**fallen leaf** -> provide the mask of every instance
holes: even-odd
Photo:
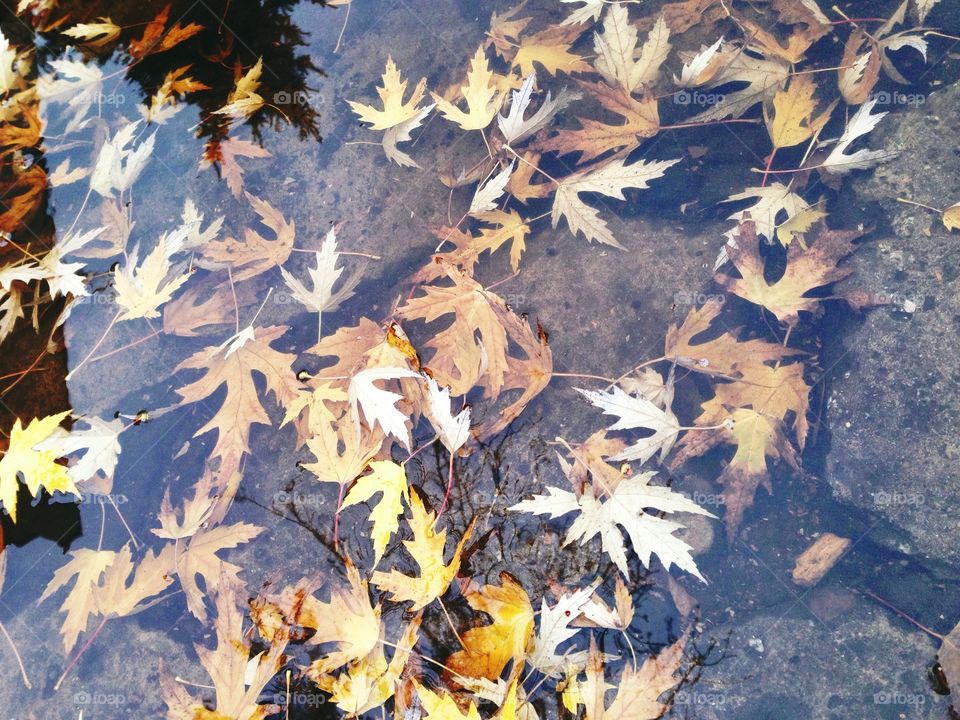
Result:
[[[426,511],[417,491],[410,491],[409,498],[410,516],[407,520],[413,533],[413,538],[403,543],[419,568],[418,576],[409,576],[394,568],[388,573],[377,571],[372,574],[371,582],[391,594],[391,601],[399,603],[412,602],[411,611],[418,611],[443,594],[459,570],[461,552],[473,529],[473,522],[467,527],[449,563],[445,564],[443,558],[447,533],[445,529],[438,532],[434,529],[435,513]]]

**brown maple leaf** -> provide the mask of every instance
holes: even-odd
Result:
[[[284,218],[280,211],[265,201],[246,193],[247,200],[260,217],[262,224],[271,230],[276,237],[270,241],[252,228],[246,228],[242,241],[232,237],[209,242],[203,249],[203,257],[214,267],[231,267],[234,281],[240,281],[257,275],[286,262],[292,252],[295,235],[295,223]]]
[[[737,378],[748,372],[753,367],[804,353],[797,350],[759,339],[741,340],[737,338],[738,328],[724,328],[720,323],[715,323],[724,305],[720,299],[712,299],[699,308],[691,309],[681,326],[671,326],[666,335],[664,356],[680,365],[702,373]],[[714,336],[707,339],[703,338],[710,335]]]
[[[718,283],[731,292],[772,312],[780,321],[792,326],[799,322],[799,311],[813,312],[824,298],[807,296],[809,292],[848,277],[853,268],[837,266],[839,262],[855,250],[854,241],[865,233],[861,230],[841,231],[822,227],[811,246],[804,248],[800,242],[788,245],[786,270],[779,279],[769,284],[764,276],[764,261],[760,254],[754,222],[748,221],[741,224],[737,247],[727,246],[731,261],[739,272],[740,279],[719,272],[716,277]],[[853,301],[859,306],[863,301],[856,296]]]
[[[587,162],[611,150],[632,149],[638,147],[642,140],[656,135],[660,127],[659,113],[656,99],[648,93],[638,99],[619,87],[614,87],[601,82],[590,82],[577,80],[577,84],[598,102],[605,109],[623,118],[624,122],[620,124],[611,124],[598,120],[586,118],[578,118],[582,128],[574,130],[563,129],[556,135],[541,142],[538,149],[564,154],[581,152],[579,164]]]
[[[217,431],[217,441],[209,457],[239,459],[241,454],[250,452],[249,437],[252,424],[270,424],[270,420],[261,402],[254,382],[253,373],[261,375],[265,379],[267,391],[273,392],[281,405],[285,406],[297,396],[297,382],[291,367],[297,355],[276,351],[270,344],[288,330],[287,326],[270,326],[255,329],[252,339],[232,351],[223,345],[205,347],[176,366],[175,372],[191,369],[204,371],[200,378],[177,390],[184,403],[202,403],[210,398],[225,384],[226,394],[213,417],[194,434],[198,437],[212,430]]]

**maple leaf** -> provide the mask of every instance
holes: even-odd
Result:
[[[369,123],[372,130],[386,130],[407,123],[422,113],[423,109],[418,107],[425,94],[426,86],[426,78],[422,78],[416,85],[407,101],[403,100],[408,82],[401,79],[401,75],[391,56],[388,55],[385,72],[382,77],[384,84],[376,89],[383,105],[383,110],[355,101],[346,101],[363,122]]]
[[[82,484],[92,480],[100,473],[112,484],[112,476],[117,464],[121,446],[118,440],[120,434],[125,428],[125,422],[119,418],[108,421],[95,417],[77,419],[66,438],[56,434],[35,446],[39,449],[53,450],[64,456],[82,453],[82,457],[71,465],[67,471],[74,484]],[[89,427],[81,429],[81,422]]]
[[[508,192],[518,200],[524,203],[531,199],[548,197],[553,190],[553,183],[532,183],[533,174],[537,172],[541,154],[531,150],[524,153],[523,160],[511,177],[507,187]]]
[[[854,28],[846,42],[838,73],[838,86],[845,102],[852,105],[860,105],[866,101],[879,79],[882,62],[882,54],[871,39],[859,28]]]
[[[628,461],[637,460],[642,464],[659,451],[662,459],[669,453],[680,430],[680,424],[668,405],[662,409],[646,398],[627,394],[619,386],[614,385],[608,394],[576,388],[580,393],[606,414],[618,416],[618,420],[608,430],[641,429],[653,431],[653,434],[636,441],[629,447],[615,455],[611,459]]]
[[[741,116],[755,104],[770,100],[785,83],[790,75],[790,62],[778,57],[757,56],[746,52],[744,47],[731,43],[722,46],[719,54],[719,69],[704,86],[709,87],[716,87],[730,83],[747,83],[746,87],[723,94],[719,101],[711,107],[695,115],[689,122],[701,122]]]
[[[226,181],[229,189],[234,196],[239,198],[243,190],[244,182],[244,170],[236,159],[237,157],[256,158],[262,158],[271,157],[271,152],[251,141],[229,137],[219,143],[218,148],[218,159],[222,176]],[[201,167],[211,166],[214,161],[206,156],[201,162]]]
[[[521,2],[520,4],[506,10],[502,13],[492,13],[487,34],[487,44],[494,46],[496,53],[505,59],[510,60],[515,54],[520,36],[532,18],[516,18],[517,14],[523,9],[525,2]]]
[[[163,334],[187,337],[194,337],[214,332],[218,326],[235,322],[236,312],[233,302],[234,295],[228,282],[217,284],[212,292],[203,285],[192,285],[177,297],[164,305],[163,312]],[[246,303],[248,291],[241,285],[236,291],[238,303],[241,307]],[[205,300],[200,298],[206,294]]]
[[[506,186],[513,171],[513,163],[505,167],[496,175],[490,178],[476,189],[467,215],[478,216],[496,210],[499,199],[505,191]]]
[[[806,141],[820,132],[828,120],[836,103],[831,103],[818,117],[814,117],[816,102],[813,96],[817,88],[808,75],[798,75],[793,77],[786,89],[777,91],[772,102],[773,109],[772,116],[765,113],[767,128],[774,148],[790,147]]]
[[[450,388],[441,389],[433,378],[427,378],[428,399],[430,414],[429,418],[438,434],[443,445],[451,455],[461,448],[469,438],[470,422],[470,409],[466,408],[454,417],[451,410]]]
[[[411,514],[407,521],[413,533],[413,539],[402,542],[420,569],[419,576],[409,576],[395,569],[387,573],[378,570],[372,574],[371,582],[383,590],[391,593],[391,601],[399,603],[412,601],[411,611],[418,611],[443,594],[459,570],[461,553],[464,545],[472,533],[474,522],[470,523],[460,540],[449,563],[445,564],[443,558],[447,532],[434,530],[435,514],[426,510],[417,492],[412,490],[409,494],[409,506]]]
[[[423,286],[424,295],[410,299],[398,312],[402,318],[421,319],[429,323],[447,314],[454,313],[453,324],[437,333],[425,345],[435,351],[429,362],[429,366],[440,383],[450,388],[453,395],[464,395],[483,380],[488,396],[496,399],[502,388],[508,371],[507,352],[507,334],[494,308],[499,298],[483,289],[479,283],[449,267],[446,276],[453,281],[452,287]]]
[[[549,90],[541,106],[530,118],[524,119],[524,115],[531,102],[533,90],[536,80],[535,74],[531,74],[524,81],[520,89],[513,91],[508,116],[497,115],[498,126],[506,141],[512,145],[519,144],[548,125],[555,115],[572,101],[581,98],[580,94],[563,89],[556,99],[552,99]]]
[[[661,650],[658,655],[647,658],[639,669],[626,664],[620,675],[619,682],[612,686],[606,682],[604,675],[603,656],[598,650],[595,638],[591,637],[589,659],[587,663],[585,680],[579,683],[579,700],[585,707],[586,720],[657,720],[670,708],[659,701],[659,697],[672,688],[676,687],[681,680],[675,676],[683,661],[683,651],[687,638],[686,634],[672,645]],[[607,706],[606,697],[609,691],[616,689],[616,694],[612,702]]]
[[[723,57],[718,54],[725,38],[721,37],[708,47],[703,45],[697,54],[681,53],[685,60],[680,77],[673,76],[674,83],[682,88],[696,87],[707,83],[720,69]]]
[[[501,586],[486,585],[478,590],[470,590],[464,593],[466,600],[475,611],[487,613],[492,619],[492,624],[471,628],[460,635],[464,649],[451,655],[446,662],[447,666],[464,678],[485,678],[496,681],[510,660],[517,665],[523,663],[534,626],[534,611],[527,594],[519,584],[504,571],[500,576]]]
[[[519,68],[522,77],[527,77],[535,72],[534,63],[539,64],[551,75],[563,72],[569,74],[590,72],[591,68],[583,58],[571,52],[571,47],[583,30],[578,26],[551,26],[534,34],[521,38],[519,47],[512,61],[512,66]]]
[[[525,240],[531,228],[515,210],[506,211],[496,210],[483,213],[480,219],[492,225],[481,227],[479,236],[474,236],[460,231],[454,228],[442,227],[434,229],[435,236],[439,239],[453,244],[457,249],[438,254],[441,261],[424,266],[415,276],[418,281],[428,282],[444,276],[449,265],[457,266],[471,276],[482,253],[488,252],[492,254],[508,243],[510,244],[510,262],[512,270],[517,271],[522,255],[526,248]]]
[[[578,626],[591,627],[598,627],[625,631],[632,623],[635,613],[634,604],[629,590],[621,575],[617,575],[615,579],[615,603],[612,609],[596,594],[581,607],[579,616],[573,623]]]
[[[733,428],[714,431],[710,436],[687,443],[687,435],[671,462],[671,467],[677,467],[691,457],[700,455],[720,443],[728,443],[736,445],[736,452],[716,481],[724,488],[723,495],[725,507],[724,520],[727,527],[727,537],[732,540],[736,535],[746,510],[752,505],[757,488],[762,484],[768,492],[772,492],[766,458],[783,459],[792,467],[797,468],[796,452],[786,439],[780,419],[751,408],[739,408],[729,414]]]
[[[952,694],[960,687],[960,622],[947,635],[941,637],[942,644],[937,654],[937,658]],[[960,709],[960,702],[955,695],[950,705],[955,710]]]
[[[803,353],[776,343],[771,343],[758,339],[742,341],[736,337],[737,329],[733,328],[718,335],[711,325],[719,316],[723,303],[717,299],[712,299],[700,308],[691,309],[681,326],[672,326],[666,334],[664,355],[682,366],[705,374],[736,377],[748,374],[753,367]],[[716,337],[698,342],[693,341],[703,336],[708,330],[712,330]]]
[[[590,118],[578,118],[582,128],[573,130],[562,129],[558,134],[539,143],[538,149],[556,151],[561,154],[581,153],[579,164],[587,162],[611,150],[631,150],[639,146],[641,140],[656,135],[661,127],[656,99],[648,93],[638,100],[622,89],[602,83],[593,83],[577,80],[577,84],[605,109],[624,118],[624,124],[614,125]]]
[[[238,457],[243,453],[250,452],[249,437],[252,424],[271,424],[259,399],[257,389],[253,381],[253,372],[264,376],[267,390],[273,392],[283,407],[297,396],[296,380],[290,368],[297,356],[272,349],[271,343],[287,331],[287,326],[270,326],[256,329],[252,340],[230,354],[223,353],[222,346],[207,346],[180,363],[175,370],[195,369],[205,371],[202,377],[177,390],[184,403],[202,402],[213,395],[226,383],[226,393],[214,416],[194,434],[198,437],[212,430],[217,431],[217,442],[210,454],[212,458]]]
[[[260,79],[262,74],[263,62],[262,56],[248,71],[237,79],[234,88],[227,98],[227,103],[219,109],[215,110],[213,114],[221,114],[233,118],[242,118],[247,117],[264,105],[264,99],[257,92],[261,83]]]
[[[534,668],[549,677],[560,677],[569,666],[581,665],[586,659],[585,653],[567,652],[563,654],[558,654],[559,647],[574,637],[581,629],[571,626],[585,604],[589,602],[595,586],[591,586],[560,595],[555,605],[551,608],[544,597],[541,603],[538,628],[533,640],[533,645],[527,657],[527,662]]]
[[[219,583],[238,582],[238,574],[242,568],[219,558],[216,553],[222,550],[236,547],[256,537],[262,532],[264,528],[241,522],[230,525],[222,525],[197,532],[191,537],[185,550],[180,553],[177,559],[176,571],[186,599],[188,610],[203,623],[207,618],[207,610],[204,601],[204,594],[197,585],[196,576],[202,577],[207,588],[217,587]]]
[[[327,311],[336,311],[341,303],[353,296],[361,275],[355,274],[344,283],[336,293],[333,289],[345,269],[336,267],[341,253],[337,252],[336,231],[331,227],[321,244],[321,249],[315,253],[316,268],[307,269],[313,288],[309,289],[282,266],[280,272],[291,293],[293,298],[318,315],[318,343],[322,336],[322,312]]]
[[[333,645],[335,649],[314,661],[308,671],[313,677],[318,677],[349,662],[364,658],[374,651],[380,640],[381,630],[380,607],[371,605],[367,582],[361,578],[360,573],[348,558],[346,562],[346,571],[349,588],[331,591],[329,601],[325,602],[299,588],[294,593],[287,593],[279,601],[280,608],[291,619],[291,623],[315,630],[308,643],[314,645]]]
[[[551,215],[553,228],[557,226],[560,218],[564,216],[572,233],[582,232],[587,240],[625,249],[614,237],[608,226],[599,216],[598,210],[584,203],[579,196],[582,192],[596,192],[620,200],[626,199],[623,193],[625,188],[646,189],[649,181],[662,176],[665,170],[680,161],[679,159],[649,162],[642,160],[626,166],[624,158],[620,158],[573,174],[560,181],[557,187]]]
[[[692,558],[690,546],[672,534],[683,525],[643,512],[646,507],[668,512],[687,512],[711,516],[708,512],[683,496],[667,488],[648,485],[656,473],[651,471],[623,478],[612,492],[605,488],[596,488],[586,485],[579,499],[575,493],[548,486],[548,495],[540,495],[513,505],[509,510],[537,514],[549,514],[551,518],[557,518],[572,512],[579,513],[564,538],[563,547],[578,539],[581,546],[599,533],[602,541],[602,548],[625,576],[629,576],[623,538],[617,526],[621,526],[627,532],[635,552],[645,567],[649,567],[651,555],[656,554],[667,569],[673,564],[703,580]],[[596,494],[608,494],[607,500],[602,503]]]
[[[155,318],[160,316],[159,308],[191,277],[189,272],[174,277],[168,280],[171,268],[166,242],[164,235],[154,249],[138,265],[135,251],[131,256],[129,263],[123,268],[117,268],[113,271],[117,303],[124,309],[118,317],[118,321],[142,318]]]
[[[215,704],[213,709],[190,695],[181,684],[166,674],[161,663],[160,672],[160,685],[164,700],[168,706],[168,717],[196,720],[262,720],[267,717],[268,707],[258,702],[265,686],[281,668],[288,640],[284,633],[276,637],[267,650],[251,656],[251,642],[243,627],[243,615],[240,610],[241,603],[245,604],[244,589],[240,582],[225,576],[216,583],[217,591],[215,597],[216,614],[213,625],[216,636],[216,645],[213,649],[198,645],[194,646],[201,663],[212,681],[215,689]]]
[[[75,577],[76,579],[59,610],[67,614],[61,629],[65,652],[69,653],[75,645],[80,633],[86,630],[90,617],[99,613],[94,592],[104,572],[114,559],[116,554],[112,551],[103,551],[84,548],[70,552],[71,560],[56,570],[37,602],[42,602],[60,589],[64,587]]]
[[[462,711],[459,704],[452,695],[446,693],[440,695],[424,687],[414,679],[414,685],[419,703],[425,712],[427,720],[482,720],[475,703],[470,701],[466,711]]]
[[[717,282],[731,292],[769,310],[782,322],[794,326],[799,320],[798,312],[815,310],[822,298],[806,297],[810,291],[837,281],[849,275],[853,269],[838,267],[838,263],[855,250],[853,242],[864,233],[860,230],[844,231],[821,229],[811,247],[805,249],[793,242],[788,248],[786,270],[777,281],[770,283],[764,278],[764,262],[761,256],[753,224],[749,221],[742,224],[736,248],[729,248],[728,252],[741,277],[736,278],[723,274],[716,275]]]
[[[811,207],[804,198],[779,182],[774,182],[765,186],[747,188],[742,192],[730,196],[721,202],[735,202],[747,199],[757,198],[755,203],[730,215],[728,219],[736,221],[737,225],[723,234],[728,239],[714,263],[714,270],[718,269],[729,260],[728,248],[737,246],[736,236],[740,223],[750,219],[754,222],[757,234],[772,242],[777,235],[777,229],[782,223],[777,221],[781,214],[786,216],[785,222],[808,211]]]
[[[432,94],[439,111],[449,120],[456,123],[464,130],[481,130],[487,127],[498,112],[503,96],[498,89],[498,85],[493,81],[495,76],[490,70],[483,46],[477,49],[471,63],[471,68],[467,75],[467,84],[461,87],[462,95],[467,104],[467,112],[463,111],[449,101],[433,92]]]
[[[88,63],[78,60],[58,59],[47,62],[54,72],[42,74],[37,82],[37,91],[43,101],[50,103],[65,103],[74,113],[65,126],[64,134],[68,134],[84,126],[91,110],[97,104],[90,102],[90,98],[99,96],[103,86],[103,72],[96,64]]]
[[[295,223],[284,218],[281,212],[266,201],[245,192],[246,198],[260,218],[261,223],[272,231],[275,236],[274,240],[269,240],[252,228],[246,228],[243,241],[231,237],[226,239],[209,242],[203,249],[203,257],[217,267],[231,266],[233,274],[233,281],[238,281],[252,277],[285,263],[292,252],[295,235]]]
[[[561,0],[561,2],[566,4],[575,3],[583,3],[583,5],[574,9],[561,23],[563,25],[571,25],[597,21],[606,5],[606,0]]]
[[[825,168],[828,173],[843,174],[852,170],[869,168],[876,164],[894,158],[898,153],[894,151],[861,149],[849,154],[846,152],[851,144],[857,139],[873,130],[879,122],[888,113],[884,111],[872,116],[871,112],[878,100],[874,99],[864,103],[850,119],[843,133],[829,154],[822,162],[820,166]]]
[[[351,663],[344,672],[335,677],[329,674],[316,678],[318,686],[330,694],[330,699],[339,709],[352,716],[359,716],[381,706],[396,694],[398,699],[395,705],[401,708],[402,702],[400,689],[402,675],[416,643],[422,615],[418,613],[406,626],[401,636],[396,643],[388,643],[383,635],[369,655]],[[395,648],[393,656],[388,665],[384,651],[385,644]]]
[[[123,192],[129,189],[144,169],[154,147],[156,133],[150,136],[134,149],[131,144],[135,141],[135,134],[141,123],[139,119],[118,130],[115,135],[102,146],[90,177],[90,188],[104,197],[112,198],[114,190]]]
[[[98,47],[106,44],[118,38],[122,29],[111,21],[109,17],[100,17],[98,23],[79,23],[61,32],[67,36],[79,40],[91,46]]]
[[[374,505],[369,514],[369,518],[373,525],[370,535],[375,551],[374,566],[378,564],[391,537],[399,528],[399,518],[403,513],[403,500],[408,494],[406,474],[403,466],[391,461],[374,461],[369,464],[371,472],[358,478],[344,499],[341,508],[345,508],[368,501],[377,493],[381,494],[380,500]]]
[[[422,108],[417,115],[404,123],[392,127],[385,131],[381,144],[387,157],[402,167],[420,167],[410,156],[397,148],[397,143],[411,140],[411,132],[422,124],[427,115],[434,109],[435,105],[431,104]]]
[[[363,432],[354,419],[352,411],[346,411],[333,422],[320,421],[319,426],[306,441],[307,448],[318,458],[316,462],[303,464],[304,468],[315,474],[320,481],[337,483],[344,487],[362,474],[383,443],[383,437],[381,433]]]
[[[138,60],[149,55],[168,50],[172,48],[203,30],[203,26],[193,22],[183,27],[178,21],[167,30],[166,25],[171,7],[168,3],[147,25],[142,36],[138,39],[130,41],[127,48],[131,57]]]
[[[656,22],[640,52],[639,57],[635,59],[638,41],[637,29],[629,22],[627,6],[613,3],[608,9],[604,19],[602,32],[595,33],[594,46],[597,57],[594,62],[597,71],[610,85],[619,85],[625,92],[630,93],[645,85],[651,85],[656,81],[662,64],[670,50],[669,36],[670,32],[662,16]]]
[[[395,404],[403,395],[378,388],[373,382],[378,381],[419,377],[418,373],[404,367],[376,367],[360,371],[351,377],[348,393],[349,401],[351,405],[355,424],[359,430],[359,410],[361,408],[371,430],[380,425],[386,435],[393,435],[409,449],[409,432],[406,426],[409,417],[396,408]]]
[[[9,444],[0,461],[0,501],[10,518],[15,524],[17,517],[18,474],[33,497],[38,497],[41,487],[51,494],[55,492],[72,493],[79,498],[80,494],[66,467],[56,462],[59,457],[68,454],[61,449],[36,449],[60,430],[60,425],[69,414],[69,410],[39,419],[33,419],[24,428],[20,418],[16,418],[10,432]]]
[[[193,496],[189,499],[184,499],[183,504],[182,520],[171,504],[169,486],[165,491],[157,517],[161,527],[152,529],[152,533],[161,538],[177,540],[190,537],[196,534],[207,522],[213,510],[217,498],[214,494],[214,479],[212,473],[205,472],[200,479],[193,487]]]

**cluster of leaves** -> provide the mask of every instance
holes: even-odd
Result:
[[[888,152],[849,148],[880,121],[869,94],[882,72],[899,79],[887,52],[907,46],[925,54],[926,42],[917,31],[894,32],[908,5],[872,34],[851,22],[835,100],[823,105],[810,74],[797,70],[810,46],[836,30],[813,1],[769,3],[773,31],[731,4],[704,0],[668,3],[656,18],[630,18],[632,5],[598,0],[563,0],[571,12],[559,23],[534,30],[521,5],[493,16],[487,41],[474,53],[464,80],[426,99],[425,78],[412,89],[388,57],[378,105],[352,100],[353,111],[379,132],[387,158],[411,168],[415,160],[399,148],[434,110],[465,132],[481,132],[489,153],[447,186],[477,185],[459,223],[438,230],[439,252],[413,278],[414,288],[390,314],[330,330],[320,319],[353,297],[362,272],[346,269],[335,229],[303,239],[294,221],[268,201],[245,192],[239,157],[263,157],[268,153],[234,132],[222,142],[219,160],[241,217],[248,207],[256,221],[231,232],[225,215],[207,221],[191,198],[183,198],[182,221],[142,248],[127,200],[155,150],[155,130],[181,95],[202,89],[184,67],[173,71],[138,120],[121,119],[99,137],[82,95],[102,86],[98,68],[58,59],[35,81],[28,80],[29,59],[3,42],[0,67],[7,102],[0,141],[4,159],[42,145],[37,98],[68,108],[63,134],[96,147],[89,169],[65,165],[15,191],[2,227],[13,237],[48,185],[88,182],[87,197],[100,202],[97,227],[66,233],[50,248],[28,248],[0,270],[0,340],[23,314],[25,292],[64,299],[60,323],[91,289],[78,258],[117,260],[111,276],[117,311],[72,373],[82,372],[117,323],[158,321],[164,339],[209,338],[176,367],[178,407],[213,408],[194,436],[206,439],[205,470],[183,498],[165,496],[157,514],[156,547],[81,548],[53,576],[41,599],[64,592],[62,636],[68,654],[91,623],[143,612],[178,587],[197,621],[212,621],[217,645],[196,650],[216,689],[215,700],[195,696],[163,672],[161,685],[171,718],[263,718],[279,709],[261,695],[278,672],[291,663],[351,716],[391,704],[396,717],[457,718],[534,718],[532,672],[540,674],[572,713],[582,705],[587,719],[658,718],[668,707],[659,698],[678,684],[687,632],[654,657],[624,666],[612,686],[592,628],[627,633],[634,617],[628,548],[645,568],[657,561],[704,579],[672,513],[710,514],[656,479],[658,461],[672,469],[718,445],[736,448],[721,475],[729,534],[734,536],[761,483],[769,487],[768,457],[796,466],[809,431],[809,359],[798,349],[721,328],[719,302],[696,308],[666,335],[663,357],[645,361],[601,389],[578,389],[581,396],[617,421],[578,442],[560,440],[559,466],[570,488],[549,487],[509,509],[557,518],[573,515],[564,544],[597,538],[617,573],[612,601],[604,601],[598,580],[537,593],[539,612],[527,589],[505,573],[495,585],[460,577],[463,554],[475,526],[446,527],[442,518],[456,480],[456,461],[508,427],[554,378],[548,334],[475,279],[476,264],[509,243],[510,265],[518,270],[535,217],[524,217],[528,205],[549,201],[551,221],[600,244],[623,247],[586,194],[624,200],[627,189],[644,189],[681,160],[631,160],[631,153],[660,132],[659,91],[747,84],[684,125],[738,118],[760,104],[772,146],[761,183],[727,199],[753,203],[737,212],[717,264],[716,283],[792,330],[826,301],[825,289],[850,273],[840,265],[861,232],[827,229],[821,204],[805,199],[802,185],[815,175],[829,179],[884,161]],[[262,533],[250,523],[226,522],[258,424],[273,426],[272,413],[310,456],[302,467],[336,489],[336,523],[345,509],[364,505],[373,563],[361,570],[344,554],[345,584],[324,589],[319,577],[261,590],[242,612],[250,597],[237,566],[219,556]],[[129,422],[75,416],[66,412],[15,425],[0,464],[0,503],[14,522],[20,480],[33,493],[109,493]],[[436,614],[452,585],[489,623],[456,632],[463,647],[445,660],[442,682],[429,689],[420,626]],[[297,354],[276,348],[290,327],[257,324],[264,281],[274,269],[303,310],[317,315],[317,343]],[[237,73],[234,89],[215,113],[231,124],[262,110],[261,61]],[[712,394],[691,427],[683,427],[673,410],[676,367],[708,379]],[[436,441],[449,458],[446,488],[413,488],[406,473],[408,460]],[[132,59],[171,47],[197,31],[161,17],[127,46]],[[679,76],[663,71],[676,38],[695,25],[722,26],[725,34],[710,46],[680,56]],[[777,150],[806,144],[808,148],[788,184],[768,182]],[[66,35],[94,45],[116,40],[121,28],[105,20],[65,28]],[[762,243],[785,247],[786,269],[774,283],[765,276]],[[838,107],[856,107],[837,140],[819,140]],[[296,375],[292,367],[307,356],[321,369]],[[550,77],[571,84],[545,91],[536,73]],[[575,126],[558,121],[578,102]],[[312,255],[305,276],[293,252]],[[845,294],[855,308],[868,304],[862,294]],[[389,549],[400,537],[407,556]]]

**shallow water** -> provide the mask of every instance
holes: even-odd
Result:
[[[484,139],[431,115],[406,148],[423,168],[401,168],[387,160],[345,101],[373,102],[388,53],[412,84],[423,76],[432,90],[457,80],[500,3],[355,0],[341,39],[345,9],[298,2],[177,5],[169,17],[206,25],[207,59],[188,43],[126,69],[119,53],[67,50],[62,38],[47,32],[35,44],[42,62],[69,58],[100,69],[106,78],[88,128],[75,132],[63,104],[41,100],[45,142],[34,163],[90,167],[105,134],[112,134],[168,71],[187,64],[211,88],[164,123],[140,126],[137,143],[156,133],[156,146],[147,168],[118,202],[136,220],[126,250],[142,257],[177,224],[189,198],[208,222],[223,215],[223,235],[239,237],[257,217],[216,168],[200,166],[206,144],[219,130],[211,115],[235,83],[234,62],[247,69],[262,55],[265,110],[233,125],[231,136],[261,142],[271,157],[241,158],[243,191],[266,200],[296,225],[295,248],[313,250],[335,224],[341,249],[377,258],[345,257],[347,272],[363,271],[355,296],[321,318],[324,337],[366,315],[380,323],[411,291],[411,275],[430,261],[437,241],[430,229],[457,222],[473,190],[448,191],[437,178],[467,168],[485,154]],[[863,318],[840,303],[827,303],[825,313],[798,326],[790,345],[816,355],[810,417],[818,419],[798,473],[781,464],[771,470],[772,494],[759,490],[737,536],[728,541],[722,521],[689,523],[705,585],[675,569],[670,573],[699,606],[684,618],[659,563],[649,572],[630,554],[631,592],[638,611],[626,634],[604,633],[604,651],[621,656],[607,667],[622,668],[631,652],[656,653],[691,627],[685,681],[673,695],[669,717],[948,717],[949,696],[938,695],[927,676],[939,645],[901,615],[944,634],[958,620],[960,565],[913,550],[910,531],[834,493],[825,477],[833,446],[833,387],[859,370],[847,342]],[[110,323],[117,310],[109,272],[119,256],[85,261],[91,296],[75,306],[65,324],[66,360],[52,356],[5,396],[5,426],[72,407],[74,417],[120,418],[127,426],[111,488],[85,492],[81,504],[65,495],[29,508],[22,492],[18,524],[3,520],[7,576],[0,595],[0,618],[22,656],[33,688],[26,689],[6,644],[0,648],[9,670],[0,693],[0,716],[23,719],[164,717],[157,661],[198,695],[213,696],[193,646],[214,644],[213,629],[192,616],[175,583],[162,601],[134,615],[89,626],[67,654],[60,635],[64,591],[36,602],[70,550],[162,547],[153,530],[165,492],[179,503],[204,471],[214,436],[195,434],[214,413],[223,391],[181,408],[177,391],[199,375],[177,367],[185,358],[245,327],[290,326],[273,348],[298,355],[291,371],[317,372],[323,363],[304,352],[317,341],[317,318],[292,300],[276,267],[248,282],[236,300],[240,317],[196,338],[161,333],[164,318]],[[655,160],[684,156],[688,169],[602,207],[627,251],[589,244],[544,219],[535,224],[515,278],[503,250],[479,263],[476,278],[549,332],[555,371],[612,377],[663,353],[664,332],[718,291],[709,273],[731,210],[717,202],[755,182],[769,145],[762,123],[660,132],[634,154]],[[565,486],[554,438],[582,441],[609,423],[570,389],[587,381],[558,378],[506,429],[457,462],[456,484],[444,518],[456,538],[478,517],[460,575],[493,584],[503,570],[517,577],[537,608],[552,582],[574,587],[601,577],[601,591],[611,598],[617,573],[596,542],[560,548],[567,524],[505,510],[547,485]],[[251,597],[264,585],[344,576],[332,526],[338,492],[299,466],[310,458],[290,426],[279,428],[283,412],[257,382],[271,425],[254,425],[239,490],[225,520],[263,526],[262,535],[220,555],[239,566]],[[101,224],[104,201],[83,181],[52,188],[30,231],[40,243]],[[717,516],[725,510],[716,480],[730,456],[715,452],[659,476]],[[826,531],[852,540],[851,548],[817,586],[803,589],[789,579],[796,557]],[[890,238],[889,206],[865,211],[849,182],[836,191],[826,188],[833,227],[872,226],[866,244]],[[436,443],[409,463],[408,480],[439,502],[447,477],[447,453]],[[339,547],[363,569],[374,564],[365,515],[353,507],[339,520]],[[957,69],[944,42],[925,71],[913,57],[901,59],[919,94],[954,82]],[[730,296],[725,322],[751,336],[784,341],[771,317]],[[442,659],[459,647],[443,613],[433,607],[423,622],[421,652]],[[694,421],[710,386],[680,366],[675,412],[686,426]],[[144,23],[163,8],[158,2],[96,9],[126,27]],[[6,373],[27,367],[44,345],[34,340],[4,347]],[[562,714],[552,688],[532,682],[526,688],[542,718]],[[849,15],[887,17],[895,3],[841,3]],[[566,9],[544,1],[528,8],[538,22],[556,22]],[[289,717],[336,717],[333,706],[304,702]],[[661,101],[662,124],[681,123],[688,108]],[[452,592],[452,622],[466,628],[474,616]],[[9,16],[3,32],[15,43],[28,43],[28,31]],[[216,271],[200,267],[185,286],[213,287]],[[392,635],[405,617],[394,605],[383,614]],[[886,503],[919,501],[908,486]],[[411,446],[429,443],[433,434],[421,424]],[[302,278],[308,256],[285,265]],[[404,553],[394,537],[385,556],[388,561]],[[695,29],[680,47],[696,50],[700,40]],[[867,309],[909,322],[896,308]],[[530,217],[549,211],[549,203],[533,201]],[[54,687],[81,648],[82,655],[58,689]],[[435,667],[422,667],[427,682],[440,679]],[[941,24],[957,19],[951,8],[936,17]],[[274,697],[284,691],[280,677],[267,689]],[[44,314],[48,335],[56,310]],[[474,413],[493,412],[477,400]],[[893,112],[925,112],[906,105]]]

